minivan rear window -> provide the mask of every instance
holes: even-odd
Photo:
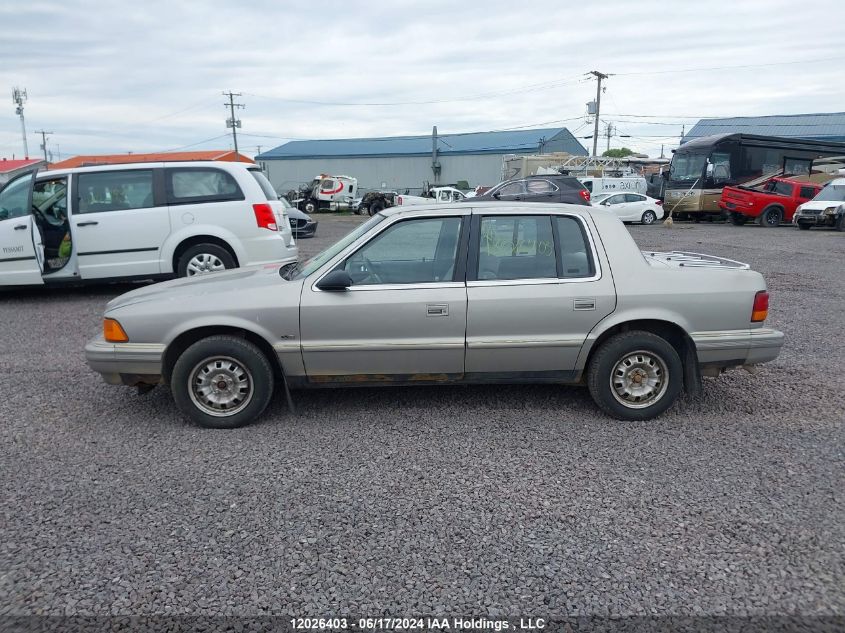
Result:
[[[260,169],[256,168],[251,168],[247,170],[252,174],[253,178],[257,181],[268,200],[277,200],[279,197],[268,179]]]

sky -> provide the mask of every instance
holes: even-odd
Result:
[[[232,148],[223,91],[239,92],[239,149],[251,156],[293,140],[429,134],[435,124],[440,134],[536,127],[567,127],[590,150],[592,129],[586,118],[586,103],[596,97],[593,69],[610,75],[603,85],[600,124],[613,123],[617,134],[610,139],[610,147],[628,147],[655,157],[676,147],[684,124],[688,130],[699,118],[845,111],[845,1],[820,0],[804,5],[778,0],[679,2],[608,0],[593,3],[561,1],[456,3],[443,0],[364,2],[326,0],[318,3],[276,1],[47,1],[0,3],[0,89],[8,95],[0,110],[0,156],[21,158],[24,152],[20,123],[11,97],[14,86],[28,91],[24,110],[30,156],[42,155],[40,129],[48,132],[47,148],[54,161],[79,154]],[[607,148],[607,138],[600,136],[599,150]]]

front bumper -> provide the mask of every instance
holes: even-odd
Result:
[[[777,358],[784,342],[784,336],[782,332],[767,328],[734,330],[691,333],[691,338],[695,344],[699,363],[702,367],[711,366],[724,367],[740,365],[750,365],[768,362]]]
[[[305,222],[295,223],[293,219],[290,224],[293,235],[297,238],[306,237],[313,237],[317,231],[318,222],[313,220],[306,223]]]
[[[166,345],[149,343],[108,343],[100,336],[90,341],[85,347],[85,354],[88,365],[95,371],[101,374],[105,382],[111,384],[137,385],[144,384],[156,384],[161,381],[163,358]]]

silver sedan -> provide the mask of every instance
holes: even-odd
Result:
[[[131,385],[147,390],[160,383],[169,385],[177,406],[198,424],[226,429],[247,424],[262,415],[277,384],[286,390],[326,386],[530,382],[586,385],[598,406],[615,419],[650,420],[670,407],[682,391],[698,392],[702,375],[714,375],[727,368],[766,362],[778,356],[784,335],[763,325],[769,302],[763,277],[741,262],[690,253],[640,252],[620,221],[602,209],[569,205],[468,203],[392,209],[379,213],[305,264],[244,269],[158,284],[124,294],[107,304],[103,334],[86,346],[87,361],[108,383]]]

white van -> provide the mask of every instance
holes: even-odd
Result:
[[[140,279],[195,275],[243,266],[295,262],[299,254],[283,207],[268,180],[255,164],[196,160],[191,162],[122,164],[28,173],[10,181],[0,192],[0,286],[33,285],[97,280]]]
[[[612,193],[621,192],[647,194],[647,183],[646,179],[642,177],[631,176],[629,177],[577,177],[592,195],[596,195],[602,193]]]

